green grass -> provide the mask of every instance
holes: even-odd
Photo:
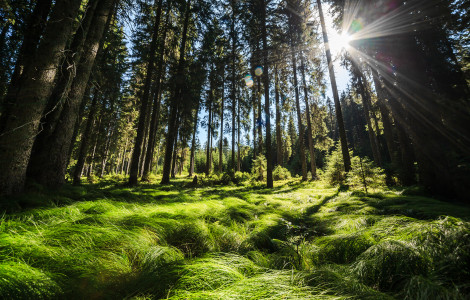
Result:
[[[171,185],[145,184],[133,188],[125,186],[123,177],[109,177],[99,182],[78,187],[68,185],[58,190],[49,190],[36,185],[30,193],[1,200],[0,231],[0,299],[469,299],[470,292],[470,207],[447,203],[411,192],[392,190],[379,190],[367,195],[361,192],[340,191],[321,182],[301,183],[296,179],[280,182],[271,190],[259,184],[246,184],[223,186],[208,184],[203,187],[191,187],[189,178],[177,178]]]

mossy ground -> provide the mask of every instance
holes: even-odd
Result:
[[[170,186],[150,183],[131,188],[124,185],[123,178],[108,178],[97,183],[76,187],[68,185],[55,191],[41,189],[15,198],[3,199],[2,209],[7,211],[0,217],[0,299],[299,299],[469,299],[470,292],[470,207],[384,189],[368,195],[361,192],[342,191],[319,182],[302,183],[297,180],[277,182],[272,190],[256,185],[192,187],[190,178],[177,178]]]

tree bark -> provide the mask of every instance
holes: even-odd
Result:
[[[325,47],[330,78],[331,84],[334,100],[339,133],[344,164],[345,172],[349,172],[351,168],[351,161],[348,148],[345,129],[344,124],[343,116],[338,93],[336,81],[329,43],[328,38],[324,17],[322,7],[321,0],[317,0],[317,4],[319,12]]]
[[[265,105],[266,132],[266,149],[267,171],[267,188],[273,188],[273,177],[272,173],[273,169],[272,157],[271,144],[271,135],[270,112],[270,106],[269,91],[270,87],[269,70],[269,62],[268,57],[269,57],[267,40],[266,17],[266,8],[267,4],[265,0],[262,0],[262,18],[261,18],[263,49],[264,76]]]
[[[282,140],[281,123],[281,113],[280,106],[279,83],[279,79],[277,65],[275,68],[275,94],[276,116],[276,135],[277,157],[277,165],[279,165],[283,166]]]
[[[301,60],[301,70],[302,80],[304,91],[304,99],[306,107],[307,128],[308,132],[307,134],[309,146],[310,160],[312,180],[313,180],[317,177],[316,172],[316,163],[314,143],[312,134],[313,134],[311,119],[310,107],[308,97],[308,92],[306,80],[305,75],[305,66],[303,54],[301,50],[300,54]]]
[[[68,96],[68,100],[64,105],[57,124],[53,133],[48,140],[47,145],[40,150],[40,152],[31,163],[31,176],[39,182],[49,186],[56,186],[64,183],[69,150],[76,120],[80,106],[83,100],[84,93],[98,52],[103,44],[102,41],[105,29],[112,14],[114,5],[116,0],[100,0],[97,6],[85,43],[84,51]]]
[[[52,0],[38,0],[29,18],[23,41],[18,53],[15,64],[6,95],[2,102],[4,114],[8,114],[8,111],[12,105],[15,105],[16,98],[20,88],[21,88],[21,84],[20,80],[25,72],[28,73],[30,68],[33,64],[35,59],[35,53],[37,50],[40,39],[45,29],[47,22],[47,18],[50,12],[51,12]],[[0,124],[0,132],[2,132],[5,125],[2,121]]]
[[[52,13],[42,41],[31,62],[30,66],[23,74],[17,93],[16,99],[9,108],[7,113],[2,115],[0,122],[3,126],[0,130],[0,163],[2,170],[0,177],[0,194],[9,194],[23,190],[26,171],[34,140],[38,129],[41,116],[52,90],[55,77],[60,59],[72,29],[73,21],[78,14],[81,0],[57,0]]]
[[[300,108],[299,93],[297,75],[297,68],[296,61],[294,43],[292,35],[291,38],[291,56],[293,72],[294,88],[295,91],[296,107],[298,123],[299,137],[299,151],[301,163],[302,171],[302,180],[305,181],[307,180],[307,172],[305,152],[304,139],[304,133],[303,129],[301,112]]]
[[[193,175],[194,171],[195,158],[196,138],[197,129],[198,119],[199,105],[199,101],[195,112],[194,121],[193,133],[191,147],[190,161],[189,176],[190,177]]]
[[[95,116],[97,111],[98,103],[98,92],[96,89],[95,91],[90,108],[85,130],[83,133],[82,138],[80,145],[78,157],[73,176],[73,184],[80,184],[81,180],[81,176],[85,162],[86,157],[88,152],[89,144],[91,138],[92,124],[93,126]]]
[[[41,123],[41,127],[33,146],[30,162],[30,168],[27,175],[35,177],[31,173],[31,167],[37,160],[41,160],[42,151],[46,148],[50,138],[54,131],[61,114],[62,106],[67,99],[70,87],[75,77],[77,65],[83,53],[83,48],[89,28],[93,19],[98,0],[91,0],[88,4],[85,14],[74,36],[69,48],[65,53],[65,58],[60,67],[56,84],[46,106]]]
[[[157,49],[158,34],[159,32],[162,7],[162,0],[155,0],[155,5],[157,8],[157,12],[156,19],[154,24],[152,38],[150,46],[149,59],[147,67],[146,77],[143,89],[143,95],[141,101],[141,105],[138,122],[137,134],[135,142],[132,162],[130,170],[129,185],[136,185],[138,180],[139,162],[141,156],[143,143],[145,135],[145,131],[147,120],[150,93],[155,61],[155,53]]]
[[[174,126],[176,122],[177,116],[177,110],[180,105],[181,101],[181,89],[183,84],[184,78],[184,74],[183,74],[185,62],[185,54],[188,26],[189,25],[190,9],[191,0],[187,0],[186,7],[184,23],[183,25],[182,40],[179,53],[180,55],[175,83],[174,88],[174,100],[171,105],[170,112],[168,131],[163,170],[162,179],[161,184],[168,184],[170,179],[170,174],[173,143],[175,136],[176,130]]]
[[[167,4],[167,8],[165,22],[165,26],[164,30],[159,47],[159,54],[157,71],[156,80],[156,89],[153,107],[151,125],[149,132],[149,139],[148,143],[146,159],[143,172],[142,180],[148,180],[148,176],[152,167],[157,137],[159,123],[160,123],[161,96],[162,90],[162,78],[164,75],[164,52],[165,46],[169,25],[169,21],[171,6],[171,1]]]

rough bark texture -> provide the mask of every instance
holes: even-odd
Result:
[[[93,19],[98,0],[91,0],[88,4],[85,14],[76,32],[69,48],[65,53],[65,58],[60,68],[57,81],[53,90],[52,94],[47,103],[41,123],[40,131],[34,143],[31,156],[31,164],[34,165],[37,160],[41,160],[41,156],[44,149],[48,147],[49,140],[54,131],[62,110],[62,106],[67,99],[69,90],[76,74],[77,65],[83,53],[83,48],[89,28]],[[31,172],[31,166],[27,176],[34,176]]]
[[[182,40],[179,53],[180,55],[177,71],[177,77],[175,81],[174,92],[174,100],[171,105],[170,112],[168,130],[167,140],[166,144],[165,155],[162,178],[161,184],[168,184],[170,179],[171,164],[173,148],[173,142],[175,138],[176,134],[176,127],[175,129],[178,108],[181,102],[181,88],[183,84],[184,76],[183,72],[184,70],[185,58],[184,60],[185,54],[187,35],[190,13],[190,9],[191,1],[187,0],[186,6],[185,17],[183,27]]]
[[[302,171],[302,179],[303,181],[307,180],[307,170],[305,152],[304,139],[304,135],[302,123],[302,119],[300,107],[299,94],[297,75],[297,69],[295,53],[294,43],[291,36],[291,56],[293,72],[294,89],[295,93],[297,118],[298,123],[299,137],[299,148]]]
[[[279,100],[280,102],[279,87],[279,80],[277,66],[275,69],[275,94],[276,116],[276,135],[277,157],[277,164],[283,166],[282,140],[281,123],[281,116],[280,105]]]
[[[139,162],[141,158],[142,148],[145,136],[147,119],[150,111],[149,106],[149,101],[153,74],[155,67],[154,65],[156,52],[162,7],[162,0],[155,0],[155,4],[157,8],[157,13],[153,29],[152,39],[150,44],[149,59],[147,67],[146,77],[143,89],[143,95],[141,101],[141,107],[139,113],[137,132],[130,170],[129,184],[134,185],[138,182]]]
[[[73,184],[80,184],[81,176],[85,162],[86,156],[88,152],[89,144],[91,137],[92,126],[94,122],[95,115],[96,115],[98,99],[98,91],[95,91],[92,102],[90,108],[85,130],[83,133],[81,142],[80,144],[79,153],[73,176]]]
[[[325,22],[322,7],[321,0],[317,0],[317,4],[319,12],[325,47],[330,78],[332,90],[334,98],[335,107],[337,120],[342,152],[345,171],[348,172],[351,168],[351,162],[347,142],[346,135],[343,118],[342,111],[339,98],[336,81],[333,64],[331,56]]]
[[[195,158],[196,138],[197,129],[198,119],[199,105],[199,101],[195,112],[194,121],[193,133],[191,145],[190,161],[189,176],[190,177],[192,176],[194,172]]]
[[[29,68],[34,62],[35,56],[34,54],[39,44],[41,35],[44,33],[47,17],[51,9],[52,0],[38,0],[29,18],[27,28],[25,31],[23,42],[19,50],[18,54],[8,88],[7,93],[3,99],[2,108],[7,115],[11,105],[14,105],[21,83],[19,82],[23,74],[27,73],[29,72]],[[5,124],[0,123],[0,133]]]
[[[41,116],[52,90],[58,64],[72,29],[73,20],[77,16],[81,0],[57,0],[43,38],[27,71],[23,73],[19,86],[16,99],[9,109],[7,114],[3,114],[0,123],[4,125],[0,132],[0,164],[2,168],[0,175],[0,194],[10,194],[23,189],[28,162],[35,137],[38,129]]]
[[[47,144],[41,149],[41,153],[35,159],[30,166],[31,174],[36,181],[49,186],[56,186],[64,183],[69,150],[71,146],[70,142],[73,134],[76,119],[78,115],[80,106],[83,100],[85,91],[97,53],[102,43],[103,34],[113,11],[113,6],[116,0],[100,0],[97,6],[95,15],[90,26],[90,30],[88,34],[85,43],[84,52],[82,56],[76,72],[76,76],[71,86],[68,96],[68,100],[64,105],[53,134],[49,138]]]
[[[269,88],[270,84],[269,73],[268,46],[267,41],[266,16],[266,8],[267,4],[265,0],[261,1],[262,7],[262,15],[261,22],[262,30],[263,52],[264,76],[265,105],[266,132],[266,149],[267,171],[267,187],[272,189],[273,185],[273,173],[272,175],[273,167],[272,159],[271,142],[271,136],[270,113],[270,109]]]
[[[313,179],[315,179],[317,175],[316,174],[316,169],[315,152],[313,138],[312,134],[313,134],[311,121],[310,104],[309,106],[308,92],[306,80],[305,75],[305,66],[304,59],[302,51],[300,54],[301,58],[301,68],[302,80],[304,91],[304,98],[306,107],[307,129],[308,130],[307,134],[309,146],[310,159],[312,180]]]

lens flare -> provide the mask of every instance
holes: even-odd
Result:
[[[263,68],[260,66],[259,66],[255,68],[255,75],[257,76],[261,76],[263,73]]]
[[[251,75],[249,74],[247,74],[244,78],[246,86],[248,87],[252,87],[254,84],[254,82]]]

